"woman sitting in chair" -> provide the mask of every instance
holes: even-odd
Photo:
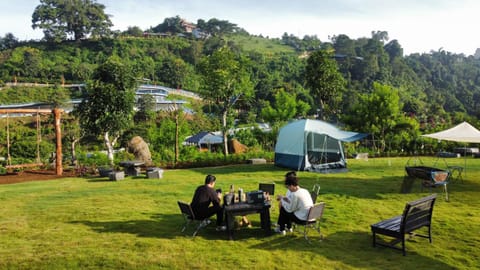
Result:
[[[281,206],[277,224],[279,226],[275,228],[275,232],[280,233],[284,235],[286,234],[286,228],[290,233],[292,230],[292,222],[300,223],[306,221],[308,215],[309,209],[313,206],[313,202],[309,191],[303,188],[298,185],[299,180],[298,179],[295,172],[290,172],[285,175],[285,185],[288,190],[285,196],[279,195],[277,196],[277,200],[280,201]]]

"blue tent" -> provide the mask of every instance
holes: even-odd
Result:
[[[364,138],[368,134],[340,130],[335,126],[324,121],[307,119],[292,122],[281,128],[278,135],[275,150],[275,165],[289,168],[297,170],[316,171],[331,169],[342,169],[346,168],[346,161],[343,149],[342,142],[352,142]]]

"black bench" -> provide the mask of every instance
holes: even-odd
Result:
[[[432,242],[431,233],[431,221],[434,203],[437,195],[435,194],[407,203],[402,215],[378,222],[378,223],[371,225],[371,229],[373,234],[373,246],[379,245],[396,249],[402,250],[404,256],[406,255],[405,248],[405,234],[412,236],[416,235],[421,237],[428,238],[430,243]],[[389,243],[377,241],[377,234],[385,235],[394,239]],[[423,227],[428,227],[428,235],[416,234],[412,232]],[[403,244],[401,249],[395,246],[400,242]]]

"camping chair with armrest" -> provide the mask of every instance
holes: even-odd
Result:
[[[317,199],[320,192],[320,185],[318,184],[314,184],[314,185],[311,191],[310,192],[311,197],[314,204],[315,204]]]
[[[322,239],[322,235],[320,229],[320,220],[323,215],[325,204],[324,202],[319,202],[321,203],[314,204],[309,210],[308,216],[306,221],[303,221],[299,223],[294,224],[297,225],[303,225],[304,227],[304,237],[309,243],[310,241],[307,234],[308,234],[308,229],[311,228],[315,229],[319,234]]]
[[[181,201],[177,201],[178,205],[180,209],[185,222],[181,232],[183,232],[187,229],[188,225],[192,223],[197,223],[196,228],[194,232],[193,233],[192,237],[195,237],[199,231],[201,229],[207,226],[210,222],[209,218],[199,219],[195,218],[195,216],[192,209],[190,204]]]

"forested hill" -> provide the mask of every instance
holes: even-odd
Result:
[[[250,75],[254,83],[255,99],[238,105],[253,112],[258,112],[267,104],[275,104],[275,96],[281,89],[296,96],[297,101],[302,101],[310,105],[310,115],[314,114],[318,107],[311,91],[306,82],[305,71],[307,60],[312,52],[322,49],[334,60],[347,85],[345,93],[339,93],[337,99],[339,106],[336,111],[339,115],[349,113],[361,95],[373,92],[374,82],[390,86],[399,90],[401,108],[406,114],[414,117],[421,123],[451,123],[457,118],[476,122],[479,115],[480,87],[480,61],[472,56],[453,54],[443,50],[433,51],[427,54],[412,54],[404,57],[401,45],[397,40],[388,40],[387,32],[373,32],[370,38],[351,39],[345,35],[334,36],[330,42],[322,42],[314,36],[296,37],[286,33],[281,39],[253,36],[243,32],[214,36],[201,39],[190,37],[168,36],[130,36],[123,34],[111,38],[56,42],[18,42],[6,44],[6,38],[0,39],[0,84],[15,81],[59,84],[63,82],[70,83],[82,83],[88,81],[97,65],[109,56],[118,55],[127,63],[133,66],[138,78],[171,87],[179,87],[196,92],[200,87],[198,64],[201,59],[221,47],[228,46],[234,52],[248,60]]]

